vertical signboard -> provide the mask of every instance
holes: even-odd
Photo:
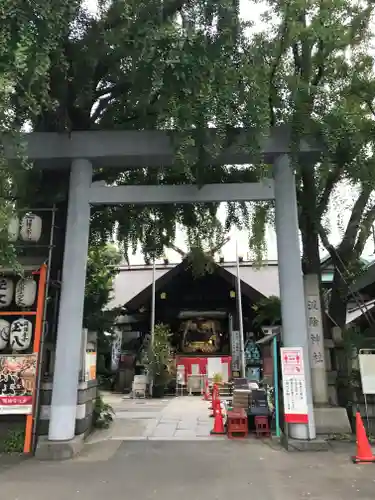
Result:
[[[85,381],[91,381],[96,379],[96,372],[97,356],[96,352],[91,351],[87,351],[86,353],[85,374]]]
[[[325,369],[324,356],[324,343],[321,312],[319,296],[315,295],[308,295],[306,300],[307,310],[307,323],[310,342],[310,349],[311,367],[312,369],[319,368]]]
[[[360,373],[361,379],[362,391],[365,396],[375,394],[375,349],[361,349],[358,356],[359,360]]]
[[[122,332],[120,329],[116,329],[114,334],[112,343],[111,368],[112,371],[115,372],[118,370],[121,353],[122,341]]]
[[[240,372],[241,368],[241,350],[240,335],[240,331],[232,331],[231,334],[231,342],[232,364],[232,371],[235,372]]]
[[[295,348],[281,348],[281,357],[282,377],[283,387],[284,409],[285,421],[289,423],[297,423],[308,424],[308,411],[306,389],[306,385],[303,356],[303,350],[299,347]]]

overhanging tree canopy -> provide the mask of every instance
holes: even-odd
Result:
[[[346,266],[351,267],[363,251],[375,214],[370,201],[374,192],[373,155],[373,143],[374,121],[370,113],[374,87],[373,58],[368,54],[369,42],[372,38],[371,23],[374,6],[368,2],[356,3],[346,0],[337,2],[305,1],[282,2],[268,1],[270,19],[277,19],[273,26],[258,36],[257,43],[268,56],[270,71],[270,94],[269,98],[271,123],[287,122],[292,124],[297,145],[300,135],[318,129],[326,147],[318,163],[296,163],[299,222],[302,238],[304,272],[320,275],[319,236],[333,257],[336,268],[330,307],[331,318],[340,326],[345,325],[348,284],[341,278]],[[334,249],[329,241],[325,217],[341,180],[359,188],[359,194],[353,205],[351,217],[339,248]],[[260,206],[261,220],[271,220],[272,210],[265,216],[265,206]],[[340,212],[345,200],[341,200]]]
[[[231,127],[241,125],[256,126],[260,136],[251,138],[252,148],[259,149],[258,141],[268,125],[267,95],[261,55],[251,50],[251,45],[245,35],[246,24],[239,20],[239,4],[237,0],[220,1],[216,0],[122,1],[114,0],[102,4],[98,16],[89,15],[82,7],[71,27],[70,33],[61,37],[60,45],[64,50],[64,65],[58,64],[61,55],[58,51],[50,72],[50,94],[57,106],[44,106],[34,122],[35,130],[67,132],[84,129],[121,129],[170,128],[192,131],[191,138],[176,145],[178,152],[176,163],[173,168],[146,171],[96,172],[95,179],[121,184],[180,183],[192,182],[202,185],[208,182],[255,180],[259,175],[254,167],[242,168],[212,166],[207,169],[200,168],[207,153],[205,149],[205,129],[214,123],[221,133],[217,146],[231,140],[226,131]],[[146,255],[152,251],[162,253],[163,247],[174,239],[177,222],[189,229],[189,240],[198,245],[203,235],[209,239],[221,238],[222,228],[216,216],[218,206],[206,205],[196,206],[125,207],[101,209],[93,213],[92,227],[94,240],[109,237],[115,227],[126,249],[141,241]],[[233,204],[229,206],[227,224],[249,225],[248,207]],[[187,149],[192,141],[197,145],[199,154],[194,158],[188,158]]]
[[[92,129],[121,129],[170,128],[192,131],[190,139],[177,144],[178,158],[173,168],[115,172],[96,172],[95,179],[128,184],[175,183],[193,182],[197,183],[254,180],[268,169],[259,163],[240,169],[235,166],[200,168],[207,153],[204,145],[205,127],[215,124],[222,133],[217,147],[230,139],[229,128],[235,126],[254,126],[259,133],[249,139],[249,146],[256,152],[262,135],[272,123],[288,122],[293,124],[295,145],[300,134],[319,131],[326,143],[326,153],[319,164],[297,166],[301,229],[303,238],[305,271],[318,267],[318,233],[334,187],[343,178],[367,183],[370,164],[366,152],[372,128],[372,118],[366,114],[371,100],[371,63],[366,44],[370,36],[369,24],[372,13],[372,3],[355,5],[346,0],[334,3],[317,1],[269,2],[273,17],[263,32],[252,35],[239,18],[239,0],[146,0],[112,0],[99,3],[99,12],[95,16],[85,11],[80,1],[69,3],[58,12],[65,22],[59,22],[48,50],[49,62],[43,75],[48,77],[47,97],[40,98],[32,120],[35,130],[68,133],[73,130]],[[200,247],[202,237],[213,240],[221,236],[223,228],[217,219],[217,206],[205,204],[196,206],[117,207],[93,212],[93,239],[97,241],[110,237],[115,229],[126,250],[141,241],[145,254],[160,253],[174,238],[177,223],[187,228],[190,244]],[[226,228],[234,225],[252,230],[252,243],[261,253],[265,224],[270,219],[267,207],[262,205],[254,217],[246,204],[228,204]],[[29,116],[27,103],[16,92],[12,104],[20,123]],[[199,154],[191,159],[187,153],[190,142],[197,144]],[[19,86],[26,88],[30,78],[28,71],[22,71]],[[56,179],[49,190],[53,193]],[[50,15],[52,4],[47,3]]]
[[[2,146],[0,150],[0,265],[4,263],[15,262],[15,251],[8,242],[7,230],[9,219],[15,207],[12,198],[24,195],[26,164],[18,133],[25,122],[34,119],[44,107],[54,105],[50,95],[49,75],[52,54],[61,53],[61,37],[70,30],[70,24],[77,12],[80,0],[36,0],[32,2],[19,2],[15,0],[2,0],[1,5],[0,53],[0,136],[5,133],[13,135],[14,142],[19,151],[20,163],[9,165],[4,156]]]

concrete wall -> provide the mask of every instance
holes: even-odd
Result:
[[[75,431],[76,435],[88,434],[92,430],[94,404],[98,393],[98,385],[96,379],[95,381],[85,382],[80,382],[78,387],[77,396],[77,403],[76,424]],[[44,382],[41,387],[40,400],[40,414],[38,430],[38,436],[48,435],[48,430],[50,411],[50,407],[52,396],[52,382]]]

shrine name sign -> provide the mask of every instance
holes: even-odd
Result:
[[[282,373],[284,405],[284,414],[285,422],[290,423],[295,423],[308,424],[308,410],[306,390],[306,383],[302,348],[298,347],[294,348],[280,348]]]

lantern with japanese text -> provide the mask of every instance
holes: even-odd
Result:
[[[31,307],[34,303],[36,298],[37,290],[37,284],[35,280],[31,277],[27,277],[27,278],[19,280],[16,286],[15,295],[15,302],[18,307]]]
[[[20,235],[23,241],[32,242],[38,242],[41,236],[42,232],[42,218],[35,214],[29,213],[24,216],[21,223]]]
[[[17,216],[13,216],[9,221],[8,228],[8,241],[12,242],[16,242],[19,236],[20,230],[20,222],[18,217]]]
[[[13,298],[14,288],[14,284],[13,280],[4,277],[0,277],[0,308],[3,309],[9,307],[12,302]]]
[[[32,338],[32,323],[28,320],[24,318],[20,318],[12,322],[10,329],[10,344],[11,348],[15,351],[22,351],[27,350],[30,346]]]
[[[0,319],[0,350],[1,350],[5,349],[8,344],[9,340],[10,332],[10,323],[4,319]]]

